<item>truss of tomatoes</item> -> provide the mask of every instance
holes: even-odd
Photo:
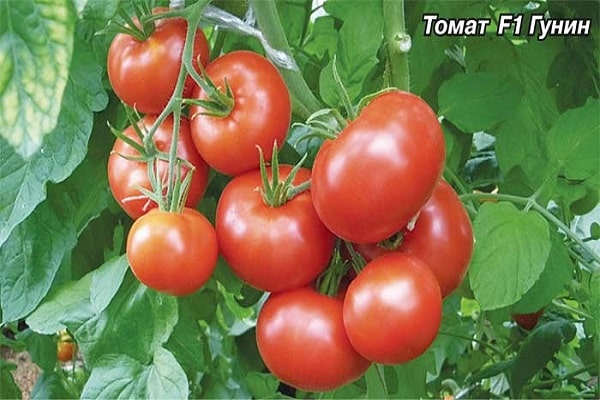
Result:
[[[183,96],[198,100],[180,122],[177,156],[189,162],[178,173],[182,180],[191,172],[190,190],[183,211],[174,213],[161,210],[143,192],[150,189],[148,165],[130,143],[144,144],[144,135],[172,96],[180,66],[186,26],[180,19],[162,19],[147,41],[133,41],[118,35],[110,47],[108,63],[109,78],[119,98],[147,115],[137,123],[140,129],[126,128],[127,142],[117,138],[108,163],[109,184],[116,200],[135,221],[127,238],[127,256],[133,273],[146,286],[178,297],[198,291],[210,278],[220,253],[235,274],[250,286],[271,293],[259,313],[256,329],[257,347],[268,369],[283,382],[307,391],[326,391],[345,385],[361,377],[372,363],[395,364],[410,361],[425,352],[437,335],[442,317],[442,300],[462,283],[474,248],[471,222],[454,189],[441,179],[446,154],[443,133],[435,113],[420,97],[394,89],[377,95],[334,139],[326,140],[318,151],[312,170],[277,163],[261,169],[258,146],[269,160],[274,146],[285,141],[291,118],[290,96],[280,73],[266,58],[248,51],[234,51],[208,62],[208,44],[199,29],[193,58],[205,65],[205,76],[220,90],[229,89],[234,104],[224,116],[207,113],[202,104],[211,96],[201,87],[186,83]],[[317,278],[328,271],[336,245],[342,241],[353,246],[367,263],[336,298],[321,293],[315,285]],[[232,177],[219,198],[214,227],[195,207],[205,193],[210,168]],[[152,139],[157,150],[168,154],[172,143],[173,117],[163,120]],[[154,172],[165,180],[168,161],[158,160]],[[291,194],[294,190],[310,181],[310,189]],[[155,70],[161,70],[161,85],[155,86]]]

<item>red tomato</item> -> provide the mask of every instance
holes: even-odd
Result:
[[[231,180],[222,192],[216,211],[216,232],[221,253],[232,269],[238,276],[252,286],[265,291],[276,292],[303,286],[311,282],[327,267],[335,242],[335,236],[328,231],[319,219],[312,204],[310,191],[302,192],[280,207],[269,207],[263,200],[261,189],[262,183],[259,169],[238,176]],[[310,179],[310,170],[301,168],[293,181],[295,185]],[[289,174],[291,167],[287,165],[280,165],[279,180],[285,180]],[[267,173],[271,178],[271,169],[267,168]]]
[[[369,243],[384,240],[404,227],[425,203],[430,196],[443,169],[445,154],[444,137],[436,115],[422,99],[410,93],[399,91],[392,91],[377,97],[341,132],[337,139],[326,141],[319,150],[313,165],[312,184],[313,200],[318,214],[327,227],[335,234],[346,240],[359,243]]]
[[[513,320],[522,328],[526,330],[532,330],[537,324],[544,311],[543,309],[536,312],[525,314],[516,314],[512,315]]]
[[[142,113],[159,114],[166,106],[175,88],[180,69],[187,28],[187,22],[180,18],[169,18],[156,21],[154,32],[144,41],[140,41],[132,36],[124,33],[117,34],[111,43],[108,53],[107,61],[108,77],[115,92],[120,99]],[[193,64],[197,68],[198,57],[203,65],[208,64],[210,53],[209,45],[202,30],[198,29],[195,34],[193,53]],[[190,97],[195,84],[192,78],[188,76],[185,83],[183,97]],[[166,8],[154,8],[154,14],[166,11]]]
[[[57,344],[57,357],[59,361],[64,362],[73,361],[74,355],[77,350],[77,344],[71,341],[59,341]]]
[[[291,117],[291,108],[290,95],[283,79],[276,68],[265,58],[258,54],[248,51],[235,51],[219,57],[209,64],[205,72],[218,88],[225,88],[225,80],[233,92],[234,106],[229,115],[222,117],[204,115],[205,109],[195,105],[190,108],[192,136],[199,152],[211,167],[225,174],[234,175],[259,167],[259,154],[256,146],[260,146],[267,160],[271,157],[274,142],[281,144],[285,141]],[[191,97],[206,100],[208,96],[201,88],[197,88]]]
[[[161,211],[157,209],[152,210],[135,221],[129,232],[127,240],[127,257],[133,273],[145,285],[158,291],[177,296],[192,294],[208,281],[216,265],[218,253],[217,241],[214,229],[208,220],[195,209],[185,208],[182,213],[173,213]]]
[[[147,163],[130,160],[124,157],[139,157],[140,155],[136,150],[121,139],[116,139],[108,161],[108,177],[111,190],[115,198],[126,213],[134,219],[138,218],[153,208],[157,207],[156,203],[150,200],[139,191],[138,187],[142,187],[152,190],[148,176]],[[193,144],[190,134],[189,123],[187,119],[181,119],[177,148],[177,155],[181,158],[187,160],[195,167],[186,203],[187,207],[195,207],[204,194],[208,180],[209,167],[197,152]],[[159,151],[168,153],[171,147],[173,127],[173,119],[170,115],[158,128],[153,138],[155,145]],[[166,183],[168,171],[168,161],[158,160],[158,175]],[[151,127],[156,120],[155,116],[145,116],[138,124],[143,132]],[[132,126],[122,132],[137,143],[141,142]],[[189,171],[188,167],[182,167],[182,180]]]
[[[265,303],[259,314],[256,329],[256,336],[259,352],[269,370],[280,380],[299,389],[309,391],[325,391],[334,389],[354,381],[364,374],[371,363],[356,352],[351,345],[344,329],[342,317],[342,301],[316,292],[309,288],[301,288],[271,295]]]
[[[381,256],[367,264],[360,274],[350,283],[345,296],[343,310],[344,325],[349,338],[354,348],[364,357],[374,362],[386,364],[398,364],[414,359],[426,351],[436,337],[441,322],[442,302],[439,286],[435,277],[427,265],[415,256],[405,253],[393,253]]]
[[[432,195],[420,212],[412,231],[406,230],[399,248],[395,250],[388,250],[375,244],[360,244],[355,247],[368,262],[377,256],[392,251],[411,252],[427,263],[437,278],[443,297],[447,296],[460,285],[466,273],[472,256],[474,241],[472,227],[469,217],[458,196],[451,186],[440,179]]]

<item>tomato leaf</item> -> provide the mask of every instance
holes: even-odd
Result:
[[[183,370],[174,357],[168,350],[158,347],[154,353],[151,364],[145,364],[124,354],[108,354],[99,359],[96,365],[92,370],[90,377],[85,386],[81,397],[85,399],[100,398],[145,398],[184,399],[189,397],[188,381]]]
[[[428,396],[427,391],[426,380],[428,372],[435,372],[435,362],[434,353],[429,350],[417,358],[407,363],[396,365],[392,367],[388,366],[385,369],[386,382],[388,382],[388,391],[391,398],[423,398]]]
[[[575,326],[570,322],[566,320],[559,320],[540,325],[529,335],[518,352],[510,369],[510,374],[511,388],[515,397],[520,397],[521,390],[527,381],[535,375],[535,373],[545,366],[559,349],[562,344],[570,342],[574,338],[576,331]]]
[[[101,79],[102,69],[96,62],[92,53],[87,44],[76,38],[74,45],[75,49],[68,81],[61,103],[57,99],[55,104],[61,104],[60,113],[54,130],[45,136],[41,148],[26,161],[6,141],[0,138],[0,188],[0,246],[5,242],[13,229],[29,215],[46,196],[45,188],[46,182],[60,182],[67,178],[85,157],[87,146],[93,123],[93,111],[99,111],[106,106],[107,98]],[[3,2],[0,7],[11,7],[22,2]],[[48,64],[54,66],[54,58]]]
[[[548,224],[540,215],[534,212],[519,211],[515,206],[509,203],[502,202],[493,204],[489,203],[483,204],[474,222],[473,226],[476,243],[469,271],[469,281],[475,296],[484,310],[490,310],[514,304],[530,289],[538,279],[546,264],[551,247]]]
[[[520,314],[525,314],[535,312],[547,306],[563,289],[566,284],[570,281],[574,266],[570,258],[567,248],[558,234],[554,233],[551,237],[552,246],[545,267],[539,278],[530,290],[525,293],[521,299],[514,306],[513,313]]]
[[[472,133],[492,128],[512,115],[519,106],[523,92],[516,83],[499,74],[487,72],[477,72],[465,74],[457,74],[443,83],[438,92],[439,109],[438,113],[448,119],[460,129],[468,133]]]
[[[21,391],[14,381],[14,378],[11,372],[17,368],[15,364],[7,361],[3,358],[0,358],[0,398],[5,399],[11,399],[22,398],[22,394]]]
[[[73,35],[75,27],[75,11],[70,0],[55,0],[51,2],[25,0],[17,2],[4,2],[0,3],[0,46],[0,64],[4,65],[0,72],[0,134],[15,150],[23,158],[30,158],[42,145],[43,138],[55,128],[61,108],[60,102],[55,100],[62,98],[67,82],[69,67],[73,50]]]
[[[36,382],[31,394],[31,399],[64,399],[73,397],[73,394],[71,393],[65,388],[64,381],[58,373],[54,372],[43,372]]]
[[[247,386],[248,390],[252,397],[257,399],[262,398],[272,398],[276,395],[279,385],[279,381],[274,376],[270,374],[252,371],[244,378],[245,385]]]
[[[570,110],[561,115],[548,133],[547,139],[548,153],[552,161],[558,163],[567,179],[580,180],[589,178],[600,170],[600,147],[597,140],[600,136],[600,102],[596,99],[591,99],[582,107]]]

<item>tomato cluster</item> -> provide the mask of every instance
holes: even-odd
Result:
[[[277,143],[285,142],[291,119],[291,101],[285,82],[275,66],[263,56],[249,51],[234,51],[209,61],[205,37],[198,29],[193,59],[204,66],[196,79],[186,78],[183,96],[192,105],[179,122],[171,114],[158,123],[157,116],[170,103],[180,70],[186,24],[177,18],[161,19],[145,42],[117,35],[109,52],[108,74],[117,95],[126,103],[146,115],[119,135],[109,159],[109,182],[114,195],[127,214],[136,219],[127,238],[127,255],[132,271],[141,282],[156,290],[179,296],[195,292],[211,278],[219,253],[238,277],[252,287],[271,293],[258,314],[256,337],[258,348],[267,368],[282,381],[303,390],[328,391],[358,379],[372,363],[394,364],[406,362],[422,354],[435,340],[441,321],[443,299],[460,285],[472,256],[473,238],[470,220],[455,191],[441,178],[445,157],[444,137],[436,115],[421,98],[405,91],[389,90],[376,95],[333,139],[324,140],[311,169],[277,163]],[[219,198],[214,226],[195,209],[206,188],[210,168],[231,177]],[[173,176],[185,186],[177,207],[165,207],[173,202]],[[336,274],[336,296],[320,284]],[[161,64],[160,84],[150,85],[158,57]],[[344,245],[349,251],[349,260],[340,263],[340,250]],[[340,269],[346,276],[344,285],[339,284]],[[171,166],[174,145],[178,163]],[[348,272],[348,265],[355,265],[354,275]]]

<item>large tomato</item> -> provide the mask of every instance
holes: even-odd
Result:
[[[206,74],[219,88],[224,89],[227,82],[233,93],[234,105],[229,115],[220,117],[203,114],[206,110],[199,106],[192,106],[190,110],[192,117],[191,126],[194,142],[198,150],[210,166],[224,174],[235,175],[259,167],[258,145],[262,149],[266,157],[270,158],[275,141],[281,145],[285,140],[291,117],[291,106],[290,95],[283,79],[273,64],[261,55],[248,51],[235,51],[218,57],[206,67]],[[199,87],[194,91],[193,98],[207,100],[207,94]]]
[[[436,337],[441,322],[442,308],[442,298],[437,280],[425,262],[407,253],[393,253],[381,256],[367,264],[360,274],[350,283],[344,299],[343,314],[345,329],[354,348],[364,357],[374,362],[386,364],[398,364],[414,359],[426,351]]]
[[[108,54],[107,65],[109,79],[115,92],[120,99],[142,113],[159,114],[167,104],[175,88],[181,65],[187,27],[187,22],[180,18],[169,18],[156,21],[153,33],[145,40],[141,41],[126,33],[118,33],[111,43]],[[193,64],[197,67],[198,57],[203,65],[208,64],[210,53],[209,46],[203,31],[198,29],[195,34],[193,53]],[[193,79],[188,76],[185,83],[183,97],[189,97],[195,85]],[[166,8],[155,8],[154,15],[164,11]]]
[[[137,189],[141,187],[152,190],[148,175],[147,162],[135,161],[127,158],[141,156],[136,150],[121,139],[116,139],[108,161],[108,178],[110,187],[114,197],[128,215],[135,219],[158,205],[150,200]],[[208,180],[209,167],[197,152],[193,144],[190,134],[189,123],[188,119],[181,119],[177,148],[178,157],[187,160],[195,167],[186,203],[190,207],[194,207],[202,197],[206,188]],[[173,131],[173,119],[170,115],[158,128],[154,135],[153,140],[158,150],[166,153],[170,150]],[[159,159],[157,168],[158,176],[162,181],[166,182],[168,171],[168,162]],[[138,124],[143,134],[151,127],[156,120],[155,116],[145,116]],[[126,136],[140,144],[141,142],[133,127],[129,127],[123,131]],[[182,167],[182,180],[189,171],[188,167]]]
[[[313,200],[318,214],[328,228],[343,239],[360,243],[376,242],[387,238],[404,227],[425,203],[430,196],[443,169],[445,154],[444,137],[436,115],[422,99],[408,92],[390,91],[377,97],[363,109],[359,116],[346,127],[335,140],[327,140],[319,150],[313,165],[312,184]]]
[[[217,207],[216,218],[216,228],[219,246],[221,253],[236,274],[252,286],[265,291],[275,292],[304,286],[312,281],[327,267],[335,242],[335,237],[320,221],[314,209],[309,191],[302,192],[281,206],[272,208],[263,201],[261,175],[259,169],[234,177],[223,190]],[[310,178],[310,170],[301,168],[295,177],[293,184],[302,183]],[[281,164],[279,172],[280,180],[286,180],[292,167]],[[268,167],[267,172],[270,178],[273,172]]]
[[[256,336],[259,352],[269,370],[280,380],[297,388],[308,391],[323,391],[332,390],[358,379],[369,367],[370,363],[356,352],[350,344],[343,325],[342,314],[342,300],[326,296],[308,288],[301,288],[270,295],[259,314],[256,329]]]
[[[420,212],[413,230],[404,230],[401,244],[397,249],[389,250],[376,244],[360,244],[355,247],[368,262],[379,255],[392,251],[411,252],[428,264],[437,278],[443,297],[447,296],[460,285],[466,273],[472,256],[474,241],[471,222],[467,213],[456,193],[445,181],[440,179],[432,195]]]
[[[186,208],[180,213],[163,212],[157,209],[152,210],[135,221],[128,234],[126,250],[127,256],[132,272],[145,285],[158,291],[177,296],[191,294],[207,282],[215,268],[218,254],[216,235],[214,229],[208,220],[195,209]]]

